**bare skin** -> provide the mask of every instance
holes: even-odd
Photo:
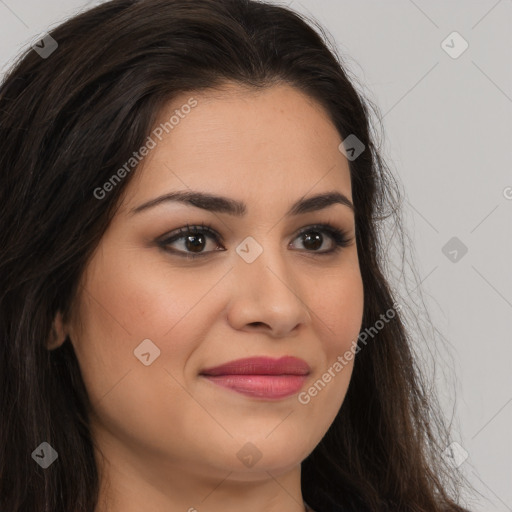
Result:
[[[160,113],[164,121],[193,95],[198,105],[148,154],[125,191],[120,208],[87,266],[72,320],[64,326],[60,314],[56,317],[57,339],[49,348],[56,348],[69,334],[92,404],[91,421],[101,479],[100,502],[95,512],[262,512],[302,512],[304,507],[300,484],[301,464],[323,437],[343,402],[352,372],[353,360],[307,403],[298,401],[298,394],[275,400],[251,397],[213,383],[199,374],[202,369],[245,357],[290,355],[304,359],[312,368],[301,391],[306,391],[350,348],[362,325],[363,289],[355,240],[354,213],[349,206],[337,203],[313,212],[285,216],[292,204],[305,197],[335,191],[352,200],[348,161],[338,148],[342,139],[320,105],[287,84],[256,91],[231,85],[224,90],[180,95]],[[180,190],[199,191],[245,202],[248,211],[242,216],[209,211],[185,203],[167,202],[133,213],[134,208],[167,193]],[[184,237],[163,248],[155,240],[187,225],[209,224],[221,240],[203,234],[196,250],[204,255],[191,260],[179,255],[192,252]],[[332,254],[319,254],[337,246],[329,231],[308,230],[319,237],[318,249],[305,242],[299,231],[318,223],[328,223],[348,234],[349,243]],[[160,350],[160,355],[146,367],[133,352],[147,338]],[[250,235],[264,251],[250,264],[235,250]],[[244,445],[253,457],[262,456],[252,466],[237,456]]]

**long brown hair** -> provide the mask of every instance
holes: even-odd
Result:
[[[50,32],[58,47],[45,57],[33,50],[26,51],[5,77],[0,90],[0,404],[0,509],[12,512],[93,512],[97,503],[99,484],[87,414],[88,398],[70,340],[51,352],[46,347],[57,310],[67,317],[84,268],[112,218],[123,191],[137,170],[127,174],[102,200],[94,193],[143,145],[165,103],[181,92],[205,90],[229,82],[260,88],[283,82],[300,89],[325,107],[342,139],[354,133],[366,149],[350,163],[358,249],[365,296],[363,327],[371,327],[400,299],[393,295],[383,270],[386,258],[380,238],[383,218],[395,217],[395,229],[400,230],[398,188],[378,150],[370,121],[372,104],[355,88],[338,54],[327,46],[322,30],[287,8],[250,0],[114,0],[73,17]],[[346,399],[328,432],[302,465],[303,498],[318,512],[347,510],[370,511],[459,512],[456,474],[444,463],[441,455],[449,436],[434,396],[425,387],[399,310],[372,341],[359,349]],[[58,462],[43,470],[30,455],[45,440],[58,452]]]

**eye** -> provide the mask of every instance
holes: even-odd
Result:
[[[191,226],[187,224],[185,227],[182,227],[166,236],[165,238],[158,242],[159,245],[170,252],[189,258],[194,258],[207,255],[214,251],[203,251],[207,238],[211,238],[220,243],[220,236],[208,225],[203,224],[200,226]],[[179,240],[184,250],[177,250],[168,247]],[[219,247],[218,242],[216,247]]]
[[[333,226],[330,224],[317,224],[303,229],[299,234],[296,239],[300,239],[306,248],[308,253],[309,252],[317,253],[319,255],[332,254],[337,252],[350,244],[352,240],[346,232]],[[323,234],[327,233],[331,240],[331,248],[326,250],[320,251],[317,249],[321,248],[325,241]]]
[[[220,243],[222,239],[209,225],[191,226],[187,224],[158,241],[158,245],[167,251],[180,256],[191,259],[199,257],[205,257],[219,250],[226,250],[221,248]],[[316,224],[303,229],[294,240],[299,239],[304,246],[306,251],[315,255],[324,255],[333,254],[350,244],[352,240],[345,231],[339,229],[329,224]],[[213,250],[205,250],[208,238],[213,239],[215,242]],[[319,251],[326,241],[325,233],[331,241],[330,248]],[[181,244],[182,250],[170,247],[178,242]]]

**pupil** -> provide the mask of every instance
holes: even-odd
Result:
[[[316,232],[312,232],[315,234],[312,236],[309,234],[304,235],[304,244],[307,248],[314,249],[318,249],[322,244],[322,238],[320,234]],[[308,244],[310,244],[309,248]]]
[[[192,251],[193,252],[199,252],[201,251],[196,251],[197,248],[201,249],[201,247],[200,247],[204,242],[202,239],[202,234],[194,234],[196,235],[187,236],[186,241],[186,245],[187,249]],[[195,238],[196,242],[193,242]],[[197,241],[200,240],[202,241]]]

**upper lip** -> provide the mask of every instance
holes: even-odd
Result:
[[[234,360],[221,365],[204,369],[199,373],[202,375],[212,376],[227,375],[306,375],[310,373],[311,369],[309,365],[302,359],[291,356],[285,356],[277,359],[263,356],[261,357],[254,357]]]

